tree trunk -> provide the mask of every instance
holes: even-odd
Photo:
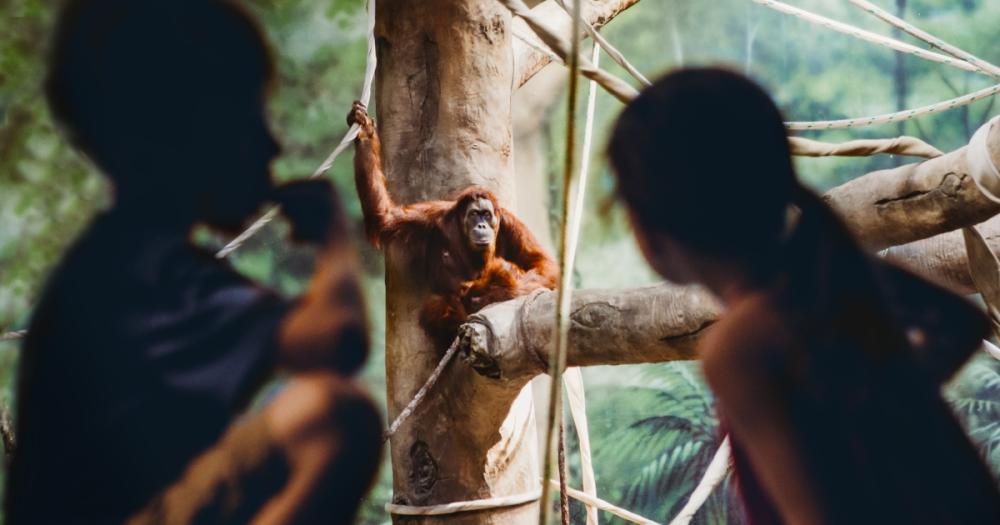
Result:
[[[379,66],[376,82],[376,106],[383,145],[383,161],[392,196],[400,203],[446,198],[471,185],[487,186],[509,209],[515,209],[511,91],[535,73],[516,73],[509,11],[493,0],[379,0],[376,37]],[[456,363],[449,366],[433,391],[389,441],[393,470],[394,504],[424,506],[532,493],[540,488],[531,393],[520,384],[485,378]],[[427,293],[427,284],[411,271],[405,246],[386,245],[386,372],[389,419],[394,419],[411,400],[441,358],[444,349],[433,347],[419,326],[417,314]],[[537,521],[538,503],[534,502],[516,506],[437,516],[392,516],[395,524],[528,524]],[[604,22],[635,1],[588,0],[589,9]]]

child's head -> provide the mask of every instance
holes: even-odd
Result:
[[[167,210],[184,219],[203,220],[224,227],[235,227],[266,200],[270,192],[269,164],[278,151],[265,119],[265,96],[273,75],[271,58],[259,28],[243,10],[227,0],[70,0],[62,11],[55,36],[46,91],[54,116],[64,125],[72,140],[100,166],[115,185],[118,206],[134,209]]]
[[[669,278],[687,282],[692,276],[672,274],[669,268],[679,267],[677,258],[692,255],[752,266],[779,243],[786,227],[787,208],[799,186],[795,178],[782,116],[765,91],[744,76],[721,69],[683,69],[667,75],[642,92],[620,115],[609,144],[610,157],[618,179],[619,192],[627,206],[643,250],[655,268]]]

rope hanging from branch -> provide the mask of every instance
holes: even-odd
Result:
[[[580,44],[581,0],[573,0],[571,17],[572,21],[571,39],[567,54],[569,58],[569,75],[566,136],[561,207],[562,231],[559,242],[560,273],[557,288],[557,312],[555,322],[555,332],[554,351],[549,363],[549,374],[551,381],[546,433],[544,444],[543,479],[547,480],[552,478],[552,451],[557,437],[557,429],[562,428],[562,373],[566,366],[568,344],[572,265],[573,257],[570,251],[570,202],[575,180],[574,176],[576,105],[579,75],[581,67]],[[551,488],[549,484],[543,483],[539,517],[539,525],[549,525]],[[515,13],[521,16],[533,16],[521,0],[506,0],[507,5],[514,5],[525,14]],[[565,486],[565,472],[559,472],[563,497],[569,496]],[[567,521],[568,510],[564,500],[562,507],[563,521]],[[550,47],[562,41],[556,37],[551,43],[541,36]],[[526,19],[530,26],[534,29],[532,22]],[[592,69],[598,69],[591,64]]]
[[[376,14],[375,9],[376,0],[368,0],[367,5],[367,48],[366,67],[360,100],[364,105],[368,105],[371,97],[372,85],[377,64],[374,30]],[[249,239],[275,218],[278,213],[278,207],[273,207],[215,254],[217,258],[225,258],[240,247]],[[332,166],[337,157],[352,144],[360,129],[358,125],[354,124],[348,130],[339,143],[318,168],[311,174],[310,178],[316,178],[326,173]]]

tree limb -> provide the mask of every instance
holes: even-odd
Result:
[[[824,197],[827,203],[844,218],[855,234],[868,248],[875,250],[916,241],[985,221],[1000,212],[1000,205],[982,193],[970,174],[966,160],[966,146],[933,159],[892,169],[873,172],[848,182],[828,192]],[[1000,125],[992,127],[988,139],[989,151],[996,165],[1000,165]]]
[[[972,293],[962,232],[943,233],[995,217],[978,228],[993,250],[1000,252],[1000,204],[985,197],[966,170],[964,147],[945,155],[917,164],[871,173],[833,190],[824,197],[843,217],[863,244],[877,249],[894,243],[910,242],[889,250],[886,257],[959,292]],[[573,296],[569,366],[645,363],[693,358],[696,342],[702,330],[713,323],[719,311],[713,299],[700,288],[661,285],[629,290],[580,290]],[[555,293],[547,291],[488,307],[471,317],[462,329],[460,349],[465,360],[481,374],[497,379],[525,381],[547,369],[548,352],[551,346]],[[989,151],[1000,164],[1000,129],[992,129]]]
[[[514,58],[514,85],[519,88],[546,65],[552,61],[550,57],[516,38],[512,42]],[[640,0],[583,0],[584,19],[593,27],[601,28],[619,14],[638,2]],[[532,8],[532,12],[536,13],[554,30],[560,34],[568,36],[571,31],[572,19],[555,0],[547,0]],[[533,34],[522,19],[516,18],[511,22],[515,34],[536,40],[538,45],[544,46]]]

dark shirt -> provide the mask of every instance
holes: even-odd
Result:
[[[184,232],[142,227],[113,212],[99,217],[76,243],[51,277],[34,316],[24,348],[19,382],[17,436],[18,444],[8,489],[8,523],[118,523],[180,475],[191,460],[217,440],[276,359],[276,332],[288,308],[287,302],[235,273],[227,264],[191,244]]]

